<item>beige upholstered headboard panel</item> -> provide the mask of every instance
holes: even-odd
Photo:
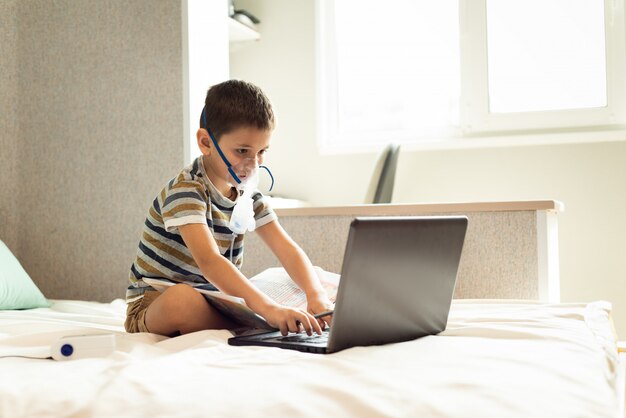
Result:
[[[558,300],[558,247],[556,241],[556,214],[563,205],[553,201],[536,202],[513,202],[454,204],[394,205],[365,205],[346,207],[285,209],[277,210],[281,224],[309,256],[313,263],[329,271],[340,273],[349,225],[354,216],[447,215],[464,214],[470,219],[458,275],[455,298],[494,298]],[[278,261],[260,241],[259,237],[253,233],[246,237],[246,248],[243,272],[249,277],[269,267],[278,266]]]

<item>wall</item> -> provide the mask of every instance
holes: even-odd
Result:
[[[17,3],[17,56],[19,79],[17,84],[2,73],[2,90],[18,88],[19,94],[19,150],[14,145],[6,155],[9,161],[18,162],[20,226],[11,220],[10,230],[20,229],[20,257],[26,270],[49,298],[96,299],[101,291],[116,292],[123,298],[125,279],[134,256],[146,210],[161,186],[183,166],[183,154],[181,0],[146,1],[100,0],[22,0]],[[4,168],[5,152],[1,172],[15,176],[16,170]],[[92,288],[75,285],[87,282]],[[3,33],[3,39],[15,39]]]
[[[185,121],[183,133],[185,139],[184,144],[184,161],[189,163],[201,154],[197,144],[196,134],[199,127],[199,120],[204,106],[207,90],[210,86],[227,80],[229,75],[229,61],[228,57],[229,45],[228,17],[228,4],[226,0],[215,1],[197,0],[181,0],[183,19],[182,28],[183,80],[183,116]]]
[[[278,0],[262,1],[239,1],[235,2],[237,8],[248,10],[260,18],[261,22],[258,27],[261,33],[261,40],[254,44],[243,47],[230,55],[231,78],[241,78],[258,84],[270,98],[275,108],[277,124],[270,149],[266,157],[266,163],[271,169],[276,181],[275,193],[322,204],[362,203],[366,193],[369,174],[375,163],[376,156],[372,154],[329,156],[319,156],[316,140],[316,108],[314,16],[314,4],[313,0],[301,1]],[[306,170],[301,164],[306,161]]]
[[[18,53],[17,12],[17,0],[2,0],[0,4],[0,132],[0,238],[18,257],[18,211],[17,200],[14,198],[18,190],[18,161],[16,157],[19,144],[18,135],[18,70],[17,57]]]
[[[626,266],[623,262],[626,242],[626,142],[615,142],[462,150],[426,151],[401,151],[393,202],[405,203],[545,199],[561,200],[567,209],[559,215],[561,294],[562,301],[587,301],[603,299],[613,302],[615,323],[622,340],[626,337]],[[261,41],[231,54],[231,76],[256,82],[267,92],[276,107],[278,125],[267,161],[276,176],[278,194],[309,200],[320,205],[352,204],[361,202],[366,192],[370,173],[376,157],[373,153],[335,156],[319,155],[316,142],[315,115],[316,86],[315,81],[315,1],[264,0],[239,0],[236,7],[248,10],[260,18]]]

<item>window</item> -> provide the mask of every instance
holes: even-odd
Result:
[[[488,72],[489,111],[495,113],[525,112],[587,108],[598,108],[607,106],[604,7],[600,1],[578,0],[487,0],[487,50]]]
[[[328,151],[374,148],[389,142],[421,144],[469,142],[479,138],[543,132],[616,128],[626,123],[623,12],[623,2],[592,0],[375,0],[366,1],[342,0],[333,2],[319,1],[319,109],[322,149]]]

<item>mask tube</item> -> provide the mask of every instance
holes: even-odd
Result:
[[[205,128],[207,131],[217,151],[221,158],[224,162],[227,167],[229,172],[238,185],[241,181],[233,169],[231,164],[223,153],[209,127],[206,120],[206,108],[203,108],[202,115],[203,120]]]

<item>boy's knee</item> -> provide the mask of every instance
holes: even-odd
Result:
[[[179,312],[187,310],[195,310],[199,305],[203,306],[207,303],[202,295],[190,286],[185,284],[177,284],[167,289],[168,297],[168,305],[169,305]]]
[[[184,284],[180,284],[180,283],[173,286],[172,286],[166,290],[166,293],[172,295],[171,297],[183,297],[183,298],[194,293],[198,293],[191,286]]]

